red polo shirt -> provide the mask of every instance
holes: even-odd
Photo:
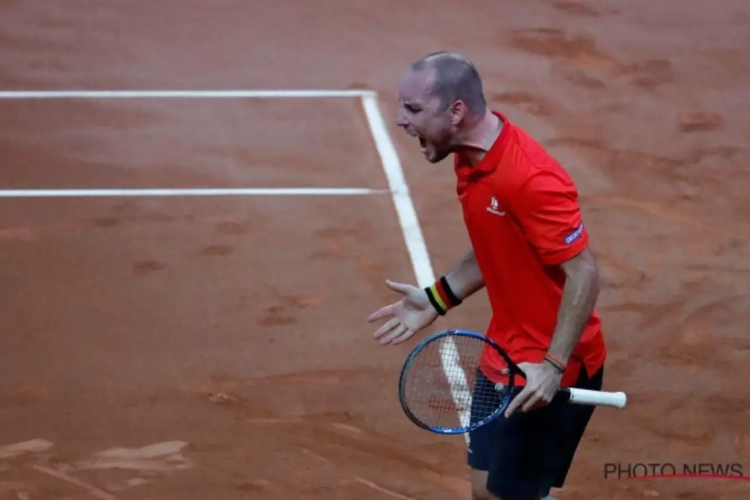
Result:
[[[504,348],[515,362],[541,362],[548,349],[555,329],[565,276],[559,264],[577,255],[587,246],[589,237],[581,216],[575,185],[563,167],[532,138],[501,114],[495,113],[504,123],[501,134],[481,162],[477,166],[463,165],[459,154],[455,158],[458,197],[462,205],[464,218],[477,261],[483,274],[492,311],[492,319],[486,334]],[[561,385],[569,386],[576,382],[582,364],[592,377],[603,364],[606,356],[600,318],[595,311],[589,320],[579,343],[572,354]],[[490,380],[503,382],[503,377],[497,372],[504,367],[501,359],[493,350],[487,349],[480,365]],[[522,385],[523,378],[515,380]]]

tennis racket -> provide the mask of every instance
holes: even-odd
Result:
[[[431,335],[417,344],[406,359],[400,375],[399,386],[399,397],[402,408],[409,419],[419,427],[440,434],[459,434],[466,433],[487,424],[501,415],[521,388],[516,385],[517,377],[525,377],[524,373],[499,345],[482,334],[467,330],[448,330]],[[554,399],[566,403],[624,408],[628,400],[623,392],[609,392],[570,388],[560,388]],[[493,348],[505,362],[507,374],[507,384],[477,383],[480,360],[484,352]]]

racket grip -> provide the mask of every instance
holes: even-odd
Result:
[[[604,406],[616,408],[624,408],[627,403],[627,395],[623,392],[611,392],[590,390],[574,388],[565,388],[561,390],[563,399],[572,404]]]

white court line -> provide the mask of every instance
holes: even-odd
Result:
[[[379,108],[376,95],[362,96],[362,103],[389,185],[418,284],[422,288],[435,282],[435,277],[414,206],[405,180],[401,163]],[[462,425],[467,426],[469,422],[471,401],[471,394],[463,371],[458,364],[459,355],[454,342],[450,338],[441,345],[441,361],[450,385],[452,396],[459,412]],[[468,444],[469,434],[463,434]]]
[[[241,98],[327,98],[364,97],[374,95],[373,91],[359,90],[347,90],[307,89],[293,90],[257,89],[259,90],[109,90],[94,91],[90,90],[28,91],[0,91],[0,99],[58,99],[63,98],[86,99],[127,99],[150,98],[222,98],[226,99]]]
[[[324,196],[339,195],[350,196],[388,193],[388,190],[382,190],[361,188],[227,188],[198,188],[194,189],[36,189],[0,190],[0,198],[29,198],[52,197],[150,197],[183,196],[271,196],[279,195]]]

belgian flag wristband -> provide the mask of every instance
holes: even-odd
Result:
[[[441,316],[446,314],[447,311],[461,304],[462,302],[453,292],[448,284],[447,280],[444,276],[430,286],[424,289],[427,294],[430,301],[433,306]]]

